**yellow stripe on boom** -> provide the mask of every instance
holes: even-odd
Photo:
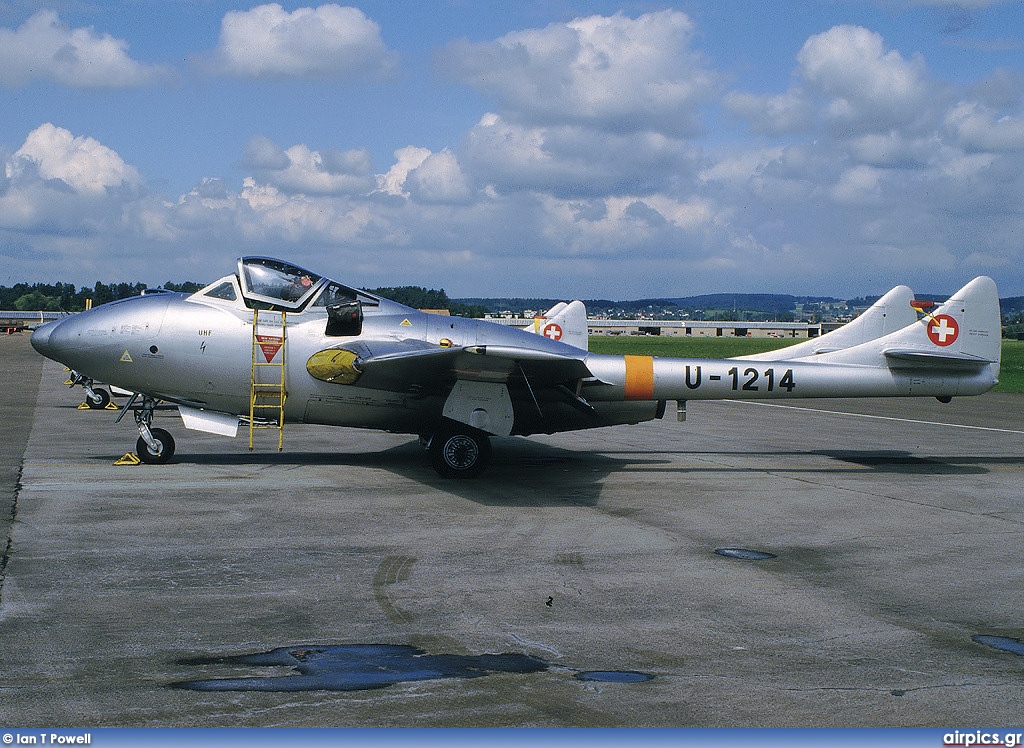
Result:
[[[626,355],[625,360],[626,373],[625,378],[625,400],[652,400],[654,392],[654,371],[653,358],[649,356],[634,356]]]

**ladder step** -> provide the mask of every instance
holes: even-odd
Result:
[[[285,414],[284,409],[287,393],[285,386],[285,356],[287,347],[286,328],[286,313],[280,312],[280,335],[269,334],[260,331],[259,310],[253,310],[252,346],[250,392],[249,435],[249,449],[253,450],[253,434],[255,430],[274,429],[279,431],[278,450],[282,450]],[[272,369],[270,373],[263,375],[264,379],[277,380],[266,382],[256,382],[258,369]],[[260,411],[274,411],[257,419],[255,414]],[[263,360],[277,356],[281,356],[278,362]]]

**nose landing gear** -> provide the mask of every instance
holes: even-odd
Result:
[[[81,385],[86,392],[85,403],[91,409],[95,409],[100,410],[105,409],[110,402],[110,394],[104,389],[96,387],[93,379],[72,370],[67,383],[72,387]]]

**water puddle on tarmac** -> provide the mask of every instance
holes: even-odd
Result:
[[[1024,644],[1021,640],[998,636],[980,635],[972,637],[972,641],[983,645],[1010,652],[1017,655],[1024,656]]]
[[[230,666],[290,666],[297,674],[261,677],[219,678],[181,681],[170,684],[174,688],[201,691],[255,691],[284,692],[317,690],[350,691],[383,688],[402,682],[456,678],[476,678],[499,672],[522,674],[548,671],[551,664],[535,656],[513,653],[474,655],[429,654],[410,645],[353,645],[280,647],[263,653],[223,657],[182,659],[176,664],[191,666],[225,665]],[[631,671],[593,671],[575,676],[583,680],[630,683],[648,680],[653,676]]]

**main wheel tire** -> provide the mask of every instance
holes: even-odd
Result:
[[[491,453],[489,437],[484,433],[461,431],[451,431],[436,434],[431,441],[430,452],[432,466],[443,478],[470,478],[479,476],[487,465]]]
[[[160,444],[160,448],[157,452],[153,451],[144,439],[140,436],[136,445],[136,451],[140,459],[147,464],[165,464],[173,457],[175,449],[174,439],[168,431],[160,428],[154,428],[150,430],[154,439]]]
[[[104,389],[93,389],[93,394],[86,393],[86,404],[92,409],[104,409],[110,402],[110,394]]]

